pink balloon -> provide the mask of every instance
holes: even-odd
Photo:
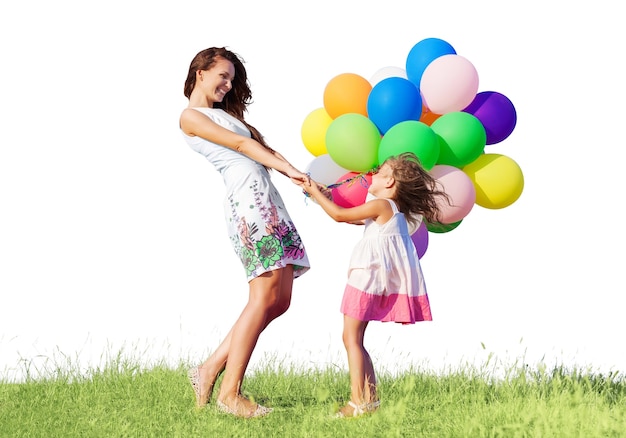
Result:
[[[432,61],[425,69],[420,82],[420,90],[424,105],[432,112],[438,114],[444,114],[455,111],[460,111],[467,107],[474,99],[478,90],[478,74],[472,63],[462,56],[454,54],[447,54],[439,57]]]
[[[333,200],[337,205],[345,208],[349,208],[364,204],[368,193],[368,189],[372,182],[371,174],[366,174],[359,177],[360,173],[356,172],[348,172],[336,181],[339,185],[331,189]],[[343,182],[352,178],[356,178],[347,182]]]
[[[411,238],[416,248],[419,260],[421,259],[426,252],[428,245],[428,230],[425,222],[423,220],[417,229],[411,236]]]
[[[450,205],[441,197],[438,203],[441,213],[441,223],[445,224],[449,224],[460,221],[467,216],[475,204],[476,198],[476,191],[472,181],[469,176],[460,169],[453,166],[445,165],[435,165],[430,171],[430,173],[444,192],[450,197]]]

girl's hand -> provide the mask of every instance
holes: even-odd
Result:
[[[317,196],[321,196],[325,197],[331,201],[332,201],[332,191],[327,186],[318,183],[312,180],[308,184],[306,183],[301,184],[304,193],[310,195]]]
[[[305,181],[298,184],[302,187],[304,194],[309,195],[313,192],[313,187],[315,184],[315,182],[314,181],[309,179],[309,181]]]

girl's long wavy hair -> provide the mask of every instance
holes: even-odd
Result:
[[[387,158],[383,164],[387,164],[391,168],[396,188],[394,199],[399,209],[405,216],[408,222],[416,226],[418,221],[415,215],[421,215],[429,223],[441,223],[441,217],[440,202],[446,202],[450,205],[450,198],[440,187],[433,176],[428,173],[421,165],[417,156],[409,151],[396,156]]]
[[[231,62],[235,69],[235,76],[232,82],[232,88],[225,96],[222,102],[215,102],[214,107],[223,109],[226,112],[239,120],[250,130],[252,138],[257,141],[269,150],[275,152],[267,144],[264,138],[257,129],[245,121],[244,116],[248,106],[252,101],[252,95],[243,59],[237,54],[223,47],[212,47],[201,51],[195,56],[191,62],[186,80],[184,86],[184,93],[185,97],[189,98],[196,84],[196,72],[200,70],[208,70],[214,66],[218,58],[222,58]]]

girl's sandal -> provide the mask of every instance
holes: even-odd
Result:
[[[348,406],[350,406],[353,410],[352,417],[358,417],[368,413],[374,412],[380,405],[380,400],[376,400],[376,401],[359,405],[351,401],[348,402]],[[350,416],[346,416],[341,410],[334,416],[337,418],[350,418]]]

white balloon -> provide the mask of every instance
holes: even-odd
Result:
[[[314,158],[308,165],[305,170],[314,181],[325,185],[329,185],[335,183],[341,177],[350,171],[340,166],[333,160],[329,154],[323,154]]]
[[[391,66],[387,66],[380,69],[373,74],[369,81],[373,88],[376,84],[384,79],[391,77],[399,77],[407,79],[407,74],[405,69],[398,67]]]

